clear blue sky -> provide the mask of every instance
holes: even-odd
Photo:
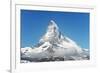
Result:
[[[72,39],[73,40],[79,45],[83,48],[87,48],[88,50],[89,46],[89,13],[85,13],[73,12],[60,12],[48,11],[44,11],[28,10],[21,10],[21,47],[31,47],[38,43],[39,39],[43,36],[46,31],[48,24],[50,20],[54,20],[57,24],[60,29],[61,32],[66,36]]]

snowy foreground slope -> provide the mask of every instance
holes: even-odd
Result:
[[[88,60],[89,58],[89,53],[88,49],[83,49],[79,46],[72,40],[70,38],[66,37],[63,35],[62,34],[59,30],[59,29],[56,23],[52,20],[51,20],[49,24],[46,32],[39,41],[39,43],[35,46],[34,47],[34,48],[29,47],[21,48],[21,62],[40,62],[55,61],[60,61],[75,60]]]

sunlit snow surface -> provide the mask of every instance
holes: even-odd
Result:
[[[66,37],[63,35],[62,34],[59,30],[59,29],[56,23],[52,20],[49,22],[48,28],[47,26],[47,30],[46,32],[39,41],[39,43],[35,46],[34,47],[34,48],[29,47],[21,48],[21,63],[36,62],[41,62],[56,61],[62,61],[77,60],[89,60],[89,50],[87,49],[83,49],[79,46],[74,41],[67,37]]]

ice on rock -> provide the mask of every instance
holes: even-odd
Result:
[[[89,56],[86,52],[85,54],[85,50],[84,50],[79,46],[75,43],[77,42],[75,42],[68,37],[66,37],[63,35],[62,34],[59,29],[56,23],[52,20],[51,20],[48,25],[46,33],[45,33],[39,41],[38,46],[37,46],[33,48],[28,47],[26,48],[21,48],[21,60],[26,60],[32,62],[37,62],[52,61],[56,61],[60,60],[58,61],[71,60],[84,60],[89,59]]]

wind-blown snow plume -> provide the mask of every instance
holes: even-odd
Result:
[[[46,32],[39,41],[39,43],[33,48],[29,47],[23,48],[21,48],[21,60],[25,60],[34,62],[38,62],[51,61],[56,61],[60,60],[58,61],[71,60],[84,60],[89,59],[89,56],[86,52],[85,54],[85,50],[84,50],[79,46],[72,40],[70,38],[66,37],[63,35],[62,34],[59,30],[59,29],[56,23],[52,20],[51,20],[47,28],[47,31]]]

